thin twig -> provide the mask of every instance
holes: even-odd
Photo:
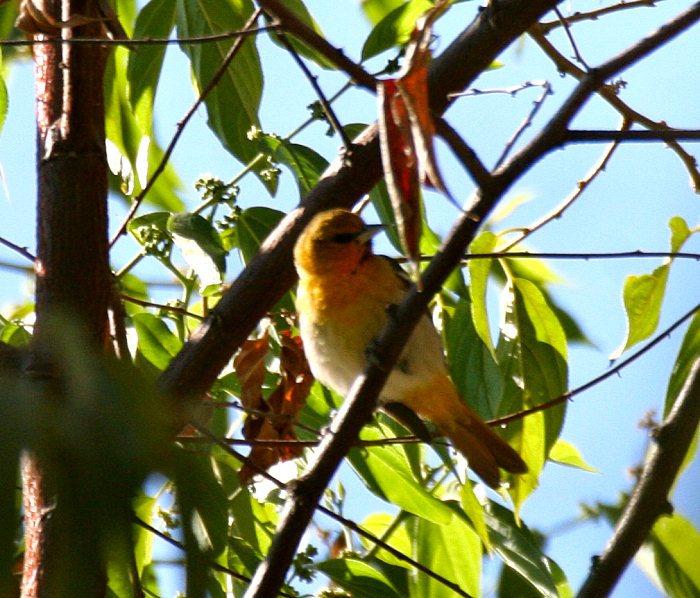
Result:
[[[175,539],[138,517],[134,515],[134,522],[145,530],[159,538],[174,547],[186,553],[186,548],[183,543]],[[244,575],[224,566],[213,560],[208,560],[207,564],[213,569],[226,574],[241,581],[250,582],[250,577]],[[280,591],[279,595],[291,598],[295,598],[297,595]]]
[[[497,187],[507,188],[531,166],[533,161],[542,157],[565,143],[569,124],[594,92],[612,103],[610,93],[614,94],[614,89],[605,82],[643,59],[651,53],[698,22],[700,18],[700,2],[691,7],[611,59],[598,66],[586,74],[552,48],[554,54],[570,68],[581,74],[580,82],[549,122],[528,145],[523,148],[512,158],[494,171],[494,181]],[[535,26],[530,29],[531,36],[541,45],[552,46],[537,30]],[[625,112],[620,108],[622,115],[631,120],[641,122],[638,118],[646,118],[626,108]],[[641,123],[650,128],[658,128],[669,129],[666,125],[654,127]],[[696,169],[699,184],[700,176]],[[694,158],[691,166],[695,168]]]
[[[9,248],[18,253],[30,261],[35,262],[37,258],[32,254],[25,248],[21,247],[6,239],[0,236],[0,244],[4,245]]]
[[[204,316],[191,312],[186,309],[181,307],[168,305],[140,299],[123,294],[120,295],[122,300],[144,307],[150,307],[169,312],[175,313],[201,321],[205,319]]]
[[[475,182],[481,188],[486,188],[490,185],[491,179],[491,174],[481,161],[474,151],[454,129],[449,124],[444,118],[434,118],[436,130],[440,136],[450,147],[452,151]]]
[[[468,254],[463,257],[465,261],[476,259],[512,258],[521,259],[538,259],[589,260],[635,258],[673,258],[688,259],[700,261],[700,254],[685,252],[680,252],[676,253],[668,251],[646,251],[638,250],[632,251],[591,253],[559,252],[554,253],[550,252],[535,252],[523,251],[511,252],[505,250],[491,253]],[[433,259],[428,256],[426,259]]]
[[[551,211],[529,227],[515,240],[502,251],[506,252],[511,248],[519,244],[526,238],[550,222],[561,217],[566,210],[578,199],[589,186],[597,176],[605,170],[610,159],[618,146],[619,142],[615,141],[606,150],[597,164],[593,166],[587,177],[578,183],[574,191],[557,206]],[[619,128],[623,131],[629,129],[631,123],[624,118]]]
[[[679,140],[693,141],[700,141],[700,129],[685,129],[665,128],[667,129],[647,130],[628,130],[624,131],[616,130],[568,130],[566,136],[567,141],[576,143],[591,142],[622,141],[636,142],[681,141]]]
[[[153,186],[160,175],[164,170],[179,139],[189,121],[209,94],[216,86],[246,39],[245,35],[237,37],[210,81],[180,122],[178,123],[176,131],[164,152],[162,159],[144,187],[134,200],[124,220],[110,242],[110,249],[125,232],[127,225],[138,209],[144,198]],[[252,27],[259,17],[263,10],[257,9],[245,24],[243,31]]]
[[[310,47],[314,49],[351,77],[356,84],[376,94],[376,79],[368,73],[358,64],[346,57],[342,51],[335,47],[304,23],[299,20],[296,15],[279,0],[257,0],[258,5],[268,14],[274,15],[281,23],[283,29]]]
[[[352,148],[352,142],[337,117],[318,82],[318,77],[313,75],[287,37],[281,30],[277,35],[284,47],[291,55],[314,90],[326,117],[331,125],[342,141],[347,156]]]
[[[495,168],[501,165],[509,154],[517,141],[527,128],[530,127],[537,113],[543,105],[546,99],[552,92],[551,84],[547,81],[543,81],[542,84],[543,90],[541,96],[533,102],[533,106],[530,112],[519,126],[511,137],[506,143],[502,152],[495,164]]]
[[[624,0],[616,4],[587,12],[577,12],[567,17],[566,20],[569,25],[588,20],[596,20],[602,16],[623,10],[632,9],[642,7],[656,7],[658,0]],[[561,20],[552,20],[554,21],[540,23],[540,27],[545,34],[556,28],[562,26]]]
[[[558,7],[554,7],[554,11],[559,19],[567,37],[571,46],[575,56],[579,63],[584,67],[587,72],[590,68],[586,62],[583,58],[578,48],[576,43],[570,30],[568,21],[562,14]]]
[[[650,130],[661,131],[673,130],[664,121],[656,122],[630,107],[617,96],[617,87],[610,85],[604,85],[598,89],[597,93],[622,115],[629,123],[638,123]],[[539,25],[535,25],[528,33],[538,46],[552,61],[559,72],[568,74],[581,81],[586,77],[586,73],[566,58],[547,40],[543,31]],[[669,138],[667,142],[669,146],[680,158],[689,174],[695,191],[700,193],[700,173],[696,159],[691,155],[675,140]]]
[[[543,87],[546,82],[544,81],[528,81],[511,87],[499,88],[491,88],[485,89],[475,88],[471,88],[463,92],[453,93],[449,94],[449,98],[452,99],[460,97],[485,95],[490,94],[505,94],[513,96],[524,90],[534,87]]]
[[[318,446],[321,440],[310,440],[310,441],[294,439],[240,439],[228,438],[219,438],[219,441],[224,443],[229,446],[290,447],[300,447],[305,448]],[[366,447],[387,446],[409,444],[417,444],[423,441],[415,436],[402,436],[389,438],[370,440],[357,440],[355,446],[364,448]],[[210,443],[214,442],[211,438],[198,436],[189,436],[183,435],[176,438],[178,442],[195,444]]]
[[[487,424],[494,426],[504,426],[510,423],[521,419],[526,416],[549,409],[566,401],[596,385],[608,378],[617,374],[628,365],[633,362],[660,342],[688,319],[694,315],[700,308],[700,304],[698,304],[668,327],[640,349],[616,365],[606,372],[589,381],[584,384],[540,405],[503,417],[491,420]]]
[[[76,37],[67,39],[46,37],[29,39],[0,40],[0,46],[30,46],[52,44],[83,46],[87,45],[106,46],[125,46],[186,45],[205,44],[258,34],[262,32],[279,30],[280,24],[276,19],[266,25],[248,29],[201,36],[174,38],[131,38],[127,40],[103,38],[88,38]]]

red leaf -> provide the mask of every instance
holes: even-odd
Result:
[[[293,337],[289,331],[283,331],[280,335],[281,345],[280,360],[280,381],[265,402],[262,398],[262,379],[260,379],[260,404],[256,409],[264,414],[249,415],[243,429],[243,434],[246,439],[253,441],[266,441],[275,440],[292,442],[272,446],[261,444],[253,447],[248,457],[249,463],[244,465],[238,473],[244,483],[261,470],[265,471],[279,462],[300,456],[303,451],[302,447],[293,443],[297,439],[294,427],[298,415],[304,405],[314,380],[305,357],[300,337]],[[256,356],[263,360],[265,353],[259,345],[250,346],[249,356],[245,356],[244,363],[250,365],[251,376],[257,380],[258,375],[255,363]],[[263,337],[267,344],[267,334]]]
[[[406,62],[398,78],[378,82],[379,124],[381,155],[387,185],[404,250],[417,269],[421,228],[420,183],[428,184],[449,196],[436,164],[433,146],[434,124],[430,108],[427,81],[428,66],[431,56],[429,47],[433,23],[449,4],[448,0],[440,0],[417,21],[406,54]]]

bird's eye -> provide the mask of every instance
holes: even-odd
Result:
[[[354,240],[358,236],[354,233],[338,233],[333,236],[332,239],[333,242],[341,244],[345,244],[349,243]]]

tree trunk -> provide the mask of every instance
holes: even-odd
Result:
[[[67,324],[79,327],[91,346],[100,351],[108,338],[107,311],[110,287],[107,232],[107,177],[104,136],[103,76],[107,49],[93,45],[70,45],[66,42],[34,45],[37,110],[37,167],[38,179],[35,344],[37,356],[29,374],[51,380],[50,349],[57,331]],[[94,543],[98,536],[97,530],[90,530],[90,521],[76,521],[75,508],[67,510],[61,507],[79,497],[81,489],[72,487],[67,468],[59,469],[57,459],[43,454],[25,454],[23,462],[25,513],[25,552],[22,591],[22,597],[105,596],[106,582],[99,547]],[[73,36],[103,36],[99,19],[73,30],[60,26],[76,15],[98,16],[97,6],[93,0],[50,0],[41,9],[49,23],[58,23],[57,28],[34,35],[38,39],[69,39]],[[45,397],[47,401],[64,399],[54,393]]]

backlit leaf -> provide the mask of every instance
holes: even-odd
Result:
[[[485,516],[495,551],[503,560],[506,565],[515,571],[537,591],[539,596],[550,598],[559,598],[555,576],[559,577],[561,570],[553,567],[553,561],[543,554],[540,548],[540,542],[524,524],[518,525],[512,513],[497,503],[489,502],[485,512]]]
[[[630,347],[646,339],[653,334],[657,327],[669,272],[673,258],[667,258],[662,265],[654,269],[651,274],[635,275],[628,276],[625,282],[623,292],[623,300],[627,321],[627,336],[620,346],[611,356],[612,360],[616,359]],[[698,230],[691,231],[680,217],[675,217],[670,220],[669,225],[671,232],[671,251],[676,252],[680,250],[683,244],[692,233]]]
[[[458,516],[448,525],[440,525],[416,516],[409,528],[415,528],[415,555],[417,560],[436,573],[455,583],[472,596],[480,594],[481,560],[482,548],[480,540],[474,530]],[[437,598],[447,595],[445,586],[420,571],[408,578],[412,590],[411,594],[423,598]]]
[[[259,138],[259,146],[261,151],[271,154],[272,162],[284,163],[290,170],[296,179],[302,199],[317,182],[321,174],[328,166],[328,162],[320,155],[311,148],[284,140],[275,136],[263,134]]]
[[[182,347],[182,342],[172,333],[163,320],[147,312],[141,312],[132,316],[132,322],[138,333],[138,348],[147,360],[161,370],[165,369],[172,359]]]
[[[449,523],[455,517],[451,508],[425,490],[416,479],[405,456],[398,446],[382,446],[380,447],[371,447],[361,450],[353,447],[348,455],[348,459],[354,470],[372,492],[381,498],[410,512],[441,525]],[[366,428],[363,432],[363,439],[378,439],[384,437],[375,429]]]
[[[490,258],[469,259],[468,263],[470,278],[471,309],[475,330],[489,351],[494,355],[495,351],[491,337],[490,326],[487,312],[486,301],[487,285],[492,263]],[[496,247],[497,239],[496,235],[488,231],[484,231],[473,240],[469,247],[469,252],[473,254],[485,254],[492,253]]]
[[[232,64],[226,71],[205,100],[209,126],[227,150],[244,164],[250,162],[258,153],[254,142],[248,138],[248,133],[259,126],[258,109],[262,92],[263,78],[254,38],[249,36],[238,51]],[[179,37],[199,37],[242,29],[253,11],[251,0],[178,0],[176,23]],[[198,91],[203,90],[211,81],[234,42],[233,38],[205,44],[182,44],[181,47],[190,59]]]
[[[582,469],[594,473],[599,473],[596,469],[587,464],[576,447],[560,438],[554,445],[551,450],[549,456],[551,460],[561,464]]]
[[[698,565],[698,555],[700,555],[700,533],[691,522],[677,513],[670,516],[662,516],[655,524],[651,533],[651,541],[654,551],[656,570],[667,592],[675,598],[693,598],[700,595],[700,569]]]
[[[362,561],[350,558],[329,560],[318,564],[318,569],[332,579],[335,584],[349,592],[355,598],[375,598],[379,596],[390,598],[400,598],[400,595],[385,576],[377,569]]]
[[[499,409],[500,414],[512,413],[544,403],[561,395],[567,390],[566,341],[564,331],[542,293],[530,281],[515,278],[505,290],[501,333],[496,353],[498,362],[504,376],[505,386]],[[537,485],[537,479],[551,448],[557,440],[563,421],[566,405],[560,404],[555,407],[528,416],[510,425],[505,435],[519,435],[520,454],[529,466],[528,473],[514,477],[509,491],[517,510]]]
[[[388,49],[408,42],[417,19],[434,5],[430,0],[412,0],[408,2],[400,3],[380,19],[366,40],[362,49],[362,61],[366,60]],[[363,2],[363,7],[367,13],[369,3]],[[377,15],[382,13],[378,10],[374,10],[372,14]]]
[[[128,97],[134,113],[142,118],[142,127],[150,126],[152,107],[166,49],[165,45],[140,45],[137,51],[129,53],[127,70],[128,88]],[[135,39],[152,38],[167,38],[174,26],[177,2],[173,0],[152,0],[140,10],[135,24],[134,35]]]
[[[375,513],[368,516],[363,522],[361,527],[375,536],[380,537],[389,545],[404,554],[412,554],[411,540],[407,531],[405,520],[407,515],[403,512],[396,517],[385,513]],[[385,550],[379,549],[376,553],[376,557],[386,562],[396,566],[412,568],[407,562],[400,559]],[[367,548],[372,548],[374,545],[371,541],[361,536],[360,539]],[[399,517],[401,521],[397,525],[396,518]],[[389,532],[390,525],[393,531]]]

